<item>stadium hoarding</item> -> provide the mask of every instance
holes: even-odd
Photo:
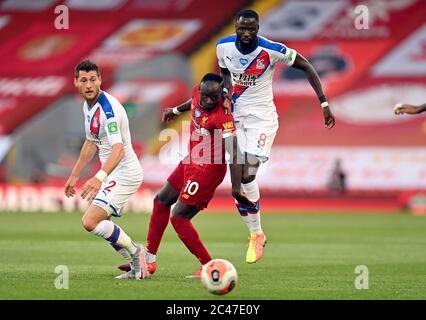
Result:
[[[426,78],[426,23],[425,23],[404,40],[396,46],[386,55],[372,67],[372,75],[375,77],[405,77]]]
[[[4,0],[0,5],[0,9],[4,10],[19,11],[37,11],[35,12],[43,11],[49,8],[58,1],[56,0],[46,0],[30,1],[26,1]]]
[[[350,192],[344,195],[338,195],[322,191],[308,191],[304,190],[292,191],[281,191],[264,188],[262,192],[262,210],[282,213],[295,211],[307,211],[316,212],[337,210],[341,212],[355,211],[360,212],[369,212],[373,210],[386,213],[396,212],[409,207],[413,195],[426,194],[424,190],[415,190],[399,192],[392,191],[377,193],[370,193]],[[45,212],[53,214],[57,212],[76,213],[83,213],[89,205],[86,200],[81,199],[78,195],[72,198],[67,198],[63,191],[63,185],[46,183],[47,184],[25,184],[21,185],[5,184],[0,184],[0,212],[18,213],[23,212]],[[134,213],[152,213],[153,199],[161,186],[148,183],[143,183],[141,187],[130,199],[124,208],[125,212]],[[215,194],[208,207],[208,212],[233,212],[235,208],[235,202],[229,191],[221,188]]]
[[[176,104],[184,100],[187,96],[189,89],[185,83],[177,79],[150,80],[140,79],[133,79],[126,81],[119,81],[112,85],[112,86],[108,91],[122,103],[128,101],[132,101],[132,103],[141,104],[157,104],[161,107],[165,107],[173,104]]]
[[[397,190],[411,190],[426,189],[426,150],[421,147],[402,147],[398,148],[384,147],[356,147],[344,146],[340,147],[326,146],[321,147],[315,146],[273,146],[271,154],[271,158],[259,168],[258,181],[261,187],[275,191],[284,190],[304,190],[319,191],[327,189],[327,183],[336,159],[340,159],[347,178],[347,189],[352,190],[376,191]],[[151,174],[145,176],[145,182],[154,185],[162,185],[184,155],[186,144],[180,146],[168,147],[164,152],[162,159],[152,156],[142,158],[143,169]],[[219,189],[230,190],[231,183],[228,174]],[[164,157],[168,155],[168,160]]]
[[[422,16],[426,15],[426,10],[421,0],[391,1],[380,1],[372,0],[368,1],[348,0],[315,0],[299,1],[291,0],[282,2],[263,18],[260,32],[267,37],[280,41],[286,41],[337,40],[372,40],[398,38],[402,36],[409,30],[422,22]],[[366,25],[358,29],[355,25],[358,16],[360,20],[363,8],[366,14],[364,21]]]
[[[309,60],[317,71],[321,79],[324,90],[329,98],[336,96],[344,92],[362,80],[365,74],[369,72],[371,65],[385,54],[392,44],[388,41],[382,40],[378,40],[370,45],[367,52],[365,43],[358,41],[344,41],[331,43],[314,40],[309,42],[292,42],[286,43],[289,47],[295,49]],[[304,96],[314,96],[314,92],[305,77],[304,73],[294,68],[290,68],[281,64],[277,64],[274,79],[273,89],[275,97],[286,96],[286,97],[293,96],[297,97]]]
[[[71,79],[64,76],[56,75],[47,75],[45,76],[23,77],[0,77],[0,100],[1,104],[0,111],[0,134],[8,134],[39,113],[56,100],[63,94],[72,88]]]
[[[127,1],[128,0],[93,0],[89,1],[81,0],[66,0],[65,5],[71,9],[74,9],[88,11],[114,10],[118,9],[124,5]]]
[[[284,1],[278,6],[265,15],[262,20],[259,31],[263,35],[272,39],[280,39],[288,41],[295,40],[301,41],[306,40],[310,40],[316,36],[321,30],[343,10],[347,7],[349,1],[344,1],[329,0],[323,1],[312,0],[308,1]]]
[[[97,21],[80,21],[68,30],[58,30],[53,27],[51,22],[42,20],[28,24],[27,28],[13,38],[2,44],[0,51],[0,56],[9,63],[0,64],[0,74],[14,76],[43,76],[51,74],[65,73],[69,73],[72,69],[76,62],[115,28],[115,22],[99,24]],[[91,29],[91,33],[86,31]]]
[[[63,185],[56,184],[26,184],[20,185],[4,184],[0,184],[0,211],[23,212],[35,212],[39,211],[46,212],[54,212],[61,211],[68,212],[85,211],[90,204],[86,201],[78,196],[71,198],[67,198],[64,193]],[[129,201],[126,205],[125,210],[136,212],[150,212],[152,209],[152,201],[154,197],[153,189],[147,188],[143,188],[131,197]]]
[[[190,38],[201,28],[202,24],[200,20],[192,19],[181,20],[163,19],[133,19],[123,26],[104,41],[101,46],[106,49],[117,49],[126,50],[141,49],[146,51],[163,52],[175,50],[183,43]]]

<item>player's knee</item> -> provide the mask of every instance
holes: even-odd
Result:
[[[176,220],[176,218],[186,218],[186,217],[185,213],[178,210],[173,210],[171,214],[170,220],[172,221],[172,219]]]
[[[178,202],[173,209],[171,215],[171,222],[173,217],[174,219],[178,218],[183,218],[191,220],[190,219],[199,211],[193,206],[188,206],[180,202]]]
[[[161,204],[166,205],[167,205],[167,201],[166,203],[167,198],[160,192],[161,193],[157,193],[155,197],[155,199],[161,203]]]
[[[155,199],[164,205],[169,207],[173,205],[176,202],[177,198],[178,197],[173,197],[170,195],[166,193],[160,191],[155,197]]]
[[[98,223],[98,222],[92,219],[85,217],[83,217],[82,220],[82,224],[85,230],[89,232],[93,231],[96,227]]]

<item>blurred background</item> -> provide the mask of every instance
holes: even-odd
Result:
[[[321,107],[303,73],[279,64],[275,70],[274,92],[280,123],[270,160],[261,167],[258,177],[264,210],[344,210],[396,212],[407,208],[418,215],[426,213],[426,114],[414,116],[394,116],[392,107],[399,102],[418,104],[426,103],[426,7],[423,0],[358,1],[354,0],[268,0],[256,1],[234,0],[67,0],[0,0],[0,211],[73,211],[88,205],[79,199],[65,199],[63,185],[77,159],[85,137],[82,108],[83,101],[73,86],[73,69],[82,59],[89,58],[100,66],[103,80],[102,88],[118,98],[124,106],[129,117],[133,143],[145,171],[144,184],[128,205],[131,211],[150,212],[154,195],[182,157],[187,145],[184,122],[189,115],[183,115],[170,127],[183,135],[171,142],[160,119],[164,108],[178,105],[189,98],[192,86],[207,72],[219,72],[214,48],[218,38],[234,33],[235,13],[244,8],[252,8],[260,14],[260,34],[294,49],[309,59],[318,72],[336,118],[336,126],[331,131],[324,128]],[[233,200],[229,196],[230,184],[228,176],[208,208],[215,210],[234,210]],[[366,5],[368,9],[367,25],[356,29],[357,5]],[[80,183],[98,171],[99,163],[94,160]],[[69,14],[67,22],[64,14],[66,8]]]

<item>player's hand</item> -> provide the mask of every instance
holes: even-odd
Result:
[[[68,179],[64,187],[64,192],[67,197],[73,197],[76,193],[75,186],[80,177],[71,175]]]
[[[84,185],[82,189],[81,195],[82,199],[86,199],[89,203],[90,202],[94,199],[98,192],[102,184],[102,182],[98,179],[95,177],[93,177],[87,181]]]
[[[165,109],[162,115],[162,122],[167,123],[168,123],[175,119],[177,115],[173,113],[173,108],[169,108]]]
[[[232,191],[232,195],[238,203],[246,205],[250,207],[254,207],[255,205],[256,204],[251,201],[243,194],[239,191]]]
[[[415,106],[408,104],[397,104],[396,106],[395,104],[394,112],[396,115],[407,114],[417,114],[418,112],[418,108]]]
[[[329,106],[323,108],[324,123],[325,127],[326,128],[330,129],[334,127],[335,123],[335,119],[333,114]]]

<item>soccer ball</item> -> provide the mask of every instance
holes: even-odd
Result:
[[[210,292],[214,294],[221,295],[226,294],[234,289],[237,284],[238,277],[237,272],[235,268],[232,263],[226,260],[222,259],[213,259],[202,267],[201,276],[201,281],[204,287]]]

